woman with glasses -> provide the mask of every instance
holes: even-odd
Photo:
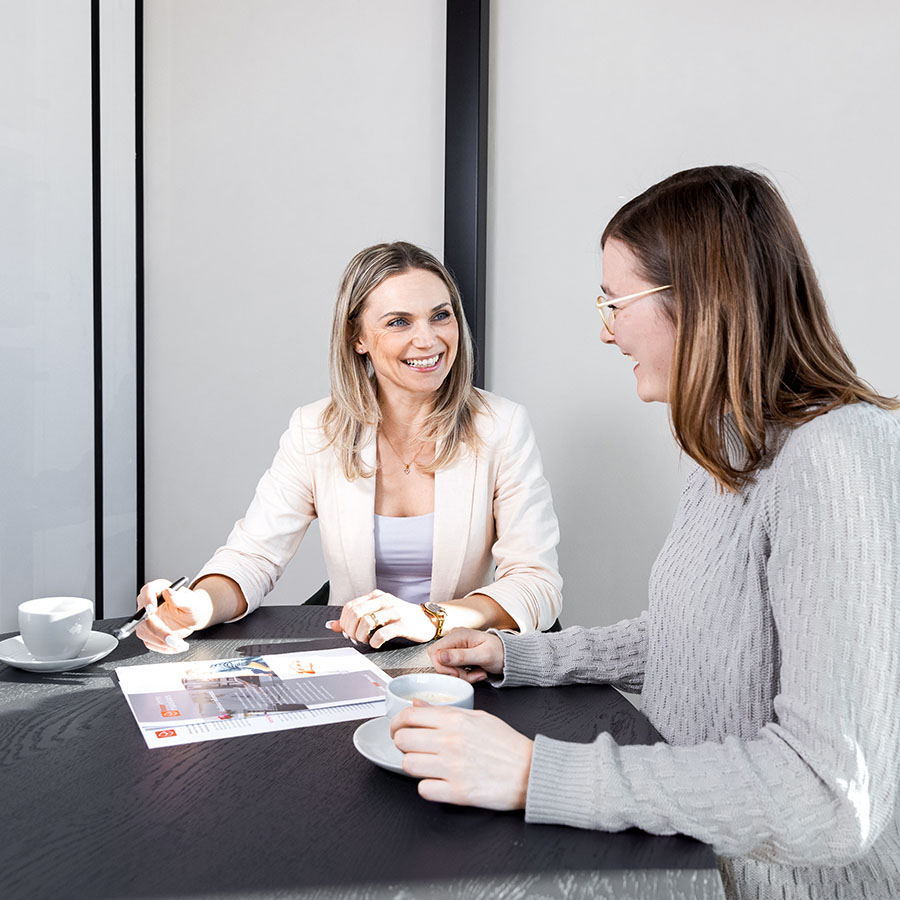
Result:
[[[263,475],[247,513],[187,589],[168,591],[169,581],[152,581],[141,589],[137,606],[150,610],[135,632],[152,651],[182,652],[192,631],[251,613],[274,586],[313,520],[318,520],[329,580],[328,603],[336,607],[330,629],[376,648],[396,636],[424,643],[459,625],[527,630],[552,628],[560,610],[562,582],[557,567],[558,526],[533,431],[521,405],[473,387],[474,350],[457,287],[448,270],[430,253],[405,241],[368,247],[354,256],[344,272],[335,304],[330,348],[331,396],[295,410],[269,470]]]
[[[572,744],[539,736],[532,742],[492,716],[464,710],[413,708],[394,717],[392,731],[407,773],[421,778],[418,791],[426,799],[507,809],[524,808],[527,820],[615,831],[635,826],[656,834],[686,833],[714,846],[729,898],[898,898],[900,890],[900,424],[890,412],[899,406],[859,378],[832,328],[810,259],[787,207],[768,178],[737,167],[707,167],[675,174],[623,206],[603,234],[602,340],[632,359],[639,397],[668,403],[675,441],[696,464],[688,474],[675,522],[650,576],[648,608],[640,617],[608,627],[568,629],[556,635],[455,632],[428,650],[437,670],[474,681],[490,677],[500,686],[604,681],[642,694],[642,708],[667,744],[618,747],[607,733],[591,744]]]

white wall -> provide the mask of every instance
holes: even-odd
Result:
[[[849,4],[835,0],[759,0],[755,3],[703,0],[615,3],[592,0],[494,0],[492,10],[487,379],[490,388],[526,403],[534,421],[561,523],[561,568],[566,581],[563,623],[601,624],[637,614],[645,605],[648,572],[671,521],[681,484],[678,453],[668,431],[665,407],[644,405],[637,399],[630,367],[616,350],[602,346],[594,300],[600,285],[599,239],[606,221],[623,202],[668,174],[690,166],[727,162],[762,169],[774,178],[788,198],[818,268],[839,333],[862,375],[885,393],[900,391],[900,364],[896,347],[900,326],[894,260],[900,236],[900,119],[897,115],[897,87],[900,82],[900,4],[869,0]]]
[[[340,273],[355,251],[380,240],[408,239],[440,254],[443,241],[444,69],[445,22],[443,0],[337,0],[330,2],[283,0],[158,0],[145,4],[146,452],[147,578],[194,574],[242,515],[295,407],[328,394],[327,351],[331,313]],[[301,602],[326,579],[317,534],[313,528],[270,599],[274,603]]]
[[[722,161],[761,168],[774,177],[787,196],[817,264],[840,334],[863,375],[885,392],[900,391],[900,367],[893,346],[900,328],[890,263],[898,238],[900,132],[894,95],[900,72],[896,50],[900,6],[869,0],[848,6],[835,0],[743,3],[700,0],[615,4],[593,0],[494,0],[492,11],[487,386],[527,404],[537,430],[562,526],[561,563],[567,586],[563,622],[603,623],[638,613],[645,603],[647,575],[672,518],[684,467],[669,434],[665,407],[639,402],[628,363],[599,341],[600,321],[593,304],[601,278],[598,243],[605,222],[621,203],[662,177],[685,167]],[[379,239],[406,237],[439,252],[442,244],[444,2],[237,2],[155,0],[145,6],[147,504],[148,576],[193,574],[241,515],[294,405],[326,394],[328,321],[339,272],[354,250]],[[326,577],[314,534],[270,599],[283,603],[302,599]]]

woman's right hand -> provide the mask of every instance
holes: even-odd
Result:
[[[168,654],[184,652],[189,647],[184,639],[195,630],[207,626],[213,618],[213,604],[209,593],[203,589],[178,588],[174,593],[168,590],[170,582],[164,579],[157,579],[144,585],[137,598],[138,610],[147,606],[146,616],[134,632],[150,650]],[[163,594],[158,604],[156,599],[159,594]]]
[[[457,676],[471,683],[485,680],[489,674],[502,674],[505,655],[502,640],[495,634],[464,628],[456,628],[426,650],[437,672]]]

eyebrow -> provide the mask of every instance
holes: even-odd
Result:
[[[386,313],[378,321],[391,317],[409,317],[413,314],[405,311],[394,311]],[[450,301],[445,301],[432,308],[430,312],[433,313],[445,308],[451,308],[451,304]]]

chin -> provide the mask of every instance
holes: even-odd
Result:
[[[653,390],[642,389],[639,387],[637,392],[639,398],[645,403],[663,402],[663,403],[667,402],[666,397]]]

